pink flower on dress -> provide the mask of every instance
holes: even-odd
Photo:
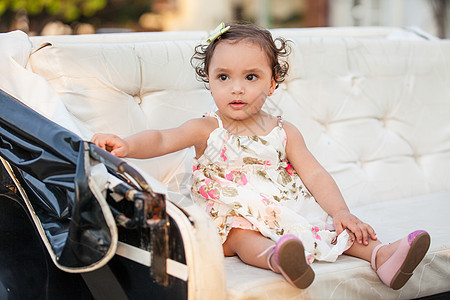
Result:
[[[222,161],[226,161],[227,159],[226,154],[225,156],[225,151],[226,153],[227,149],[225,145],[224,146],[221,152],[220,157],[224,160]]]
[[[201,185],[203,186],[200,186],[199,191],[202,196],[207,199],[208,197],[208,195],[206,191],[205,190],[205,185]]]
[[[259,163],[262,165],[272,166],[271,165],[271,164],[270,160],[266,160],[266,161]]]
[[[270,203],[270,202],[264,195],[260,194],[261,198],[262,196],[262,201],[264,204],[269,205]]]
[[[318,240],[321,240],[321,238],[319,234],[318,233],[320,229],[316,226],[313,226],[312,229],[312,233],[314,234],[314,238]]]
[[[226,174],[225,179],[229,180],[241,185],[246,185],[248,182],[246,175],[239,171],[231,171],[230,173]]]
[[[194,172],[200,169],[200,166],[193,166],[193,172]]]
[[[254,228],[253,224],[249,221],[243,217],[237,216],[235,216],[231,218],[232,220],[230,226],[230,227],[235,228],[248,229],[253,230]]]
[[[205,184],[200,187],[199,190],[200,193],[204,198],[209,199],[217,200],[217,196],[218,192],[217,189],[214,188],[214,181],[210,179],[206,179],[205,182]]]
[[[285,168],[287,172],[291,175],[293,175],[293,172],[294,170],[291,164],[289,163],[287,163],[287,167]]]
[[[274,205],[270,205],[266,207],[265,211],[267,215],[265,217],[265,223],[271,228],[279,227],[278,222],[280,218],[279,219],[279,215],[281,212],[280,208]]]

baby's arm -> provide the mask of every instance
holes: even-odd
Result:
[[[372,227],[360,220],[350,212],[336,183],[329,173],[324,169],[307,148],[302,135],[296,127],[286,121],[284,127],[287,135],[286,153],[289,161],[298,174],[305,185],[322,208],[333,218],[336,231],[339,235],[343,230],[347,229],[354,233],[358,243],[368,244],[369,235],[375,241],[376,235]]]
[[[100,147],[111,152],[113,154],[120,157],[141,158],[150,158],[167,154],[192,146],[197,146],[205,143],[210,131],[206,118],[189,120],[177,128],[162,130],[146,130],[123,139],[113,134],[105,134],[99,133],[94,135],[91,141]]]

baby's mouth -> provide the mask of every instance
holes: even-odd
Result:
[[[234,109],[236,109],[236,110],[244,108],[247,104],[244,102],[240,100],[232,100],[234,101],[230,102],[230,106]]]

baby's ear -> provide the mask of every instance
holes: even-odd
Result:
[[[275,80],[276,79],[272,78],[271,85],[270,87],[268,96],[271,96],[277,87],[278,85]]]

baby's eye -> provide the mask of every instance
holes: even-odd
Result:
[[[218,79],[222,81],[224,81],[228,79],[228,76],[224,74],[220,74],[219,76],[218,74]]]
[[[246,76],[246,80],[252,81],[257,79],[257,75],[254,74],[250,74]]]

